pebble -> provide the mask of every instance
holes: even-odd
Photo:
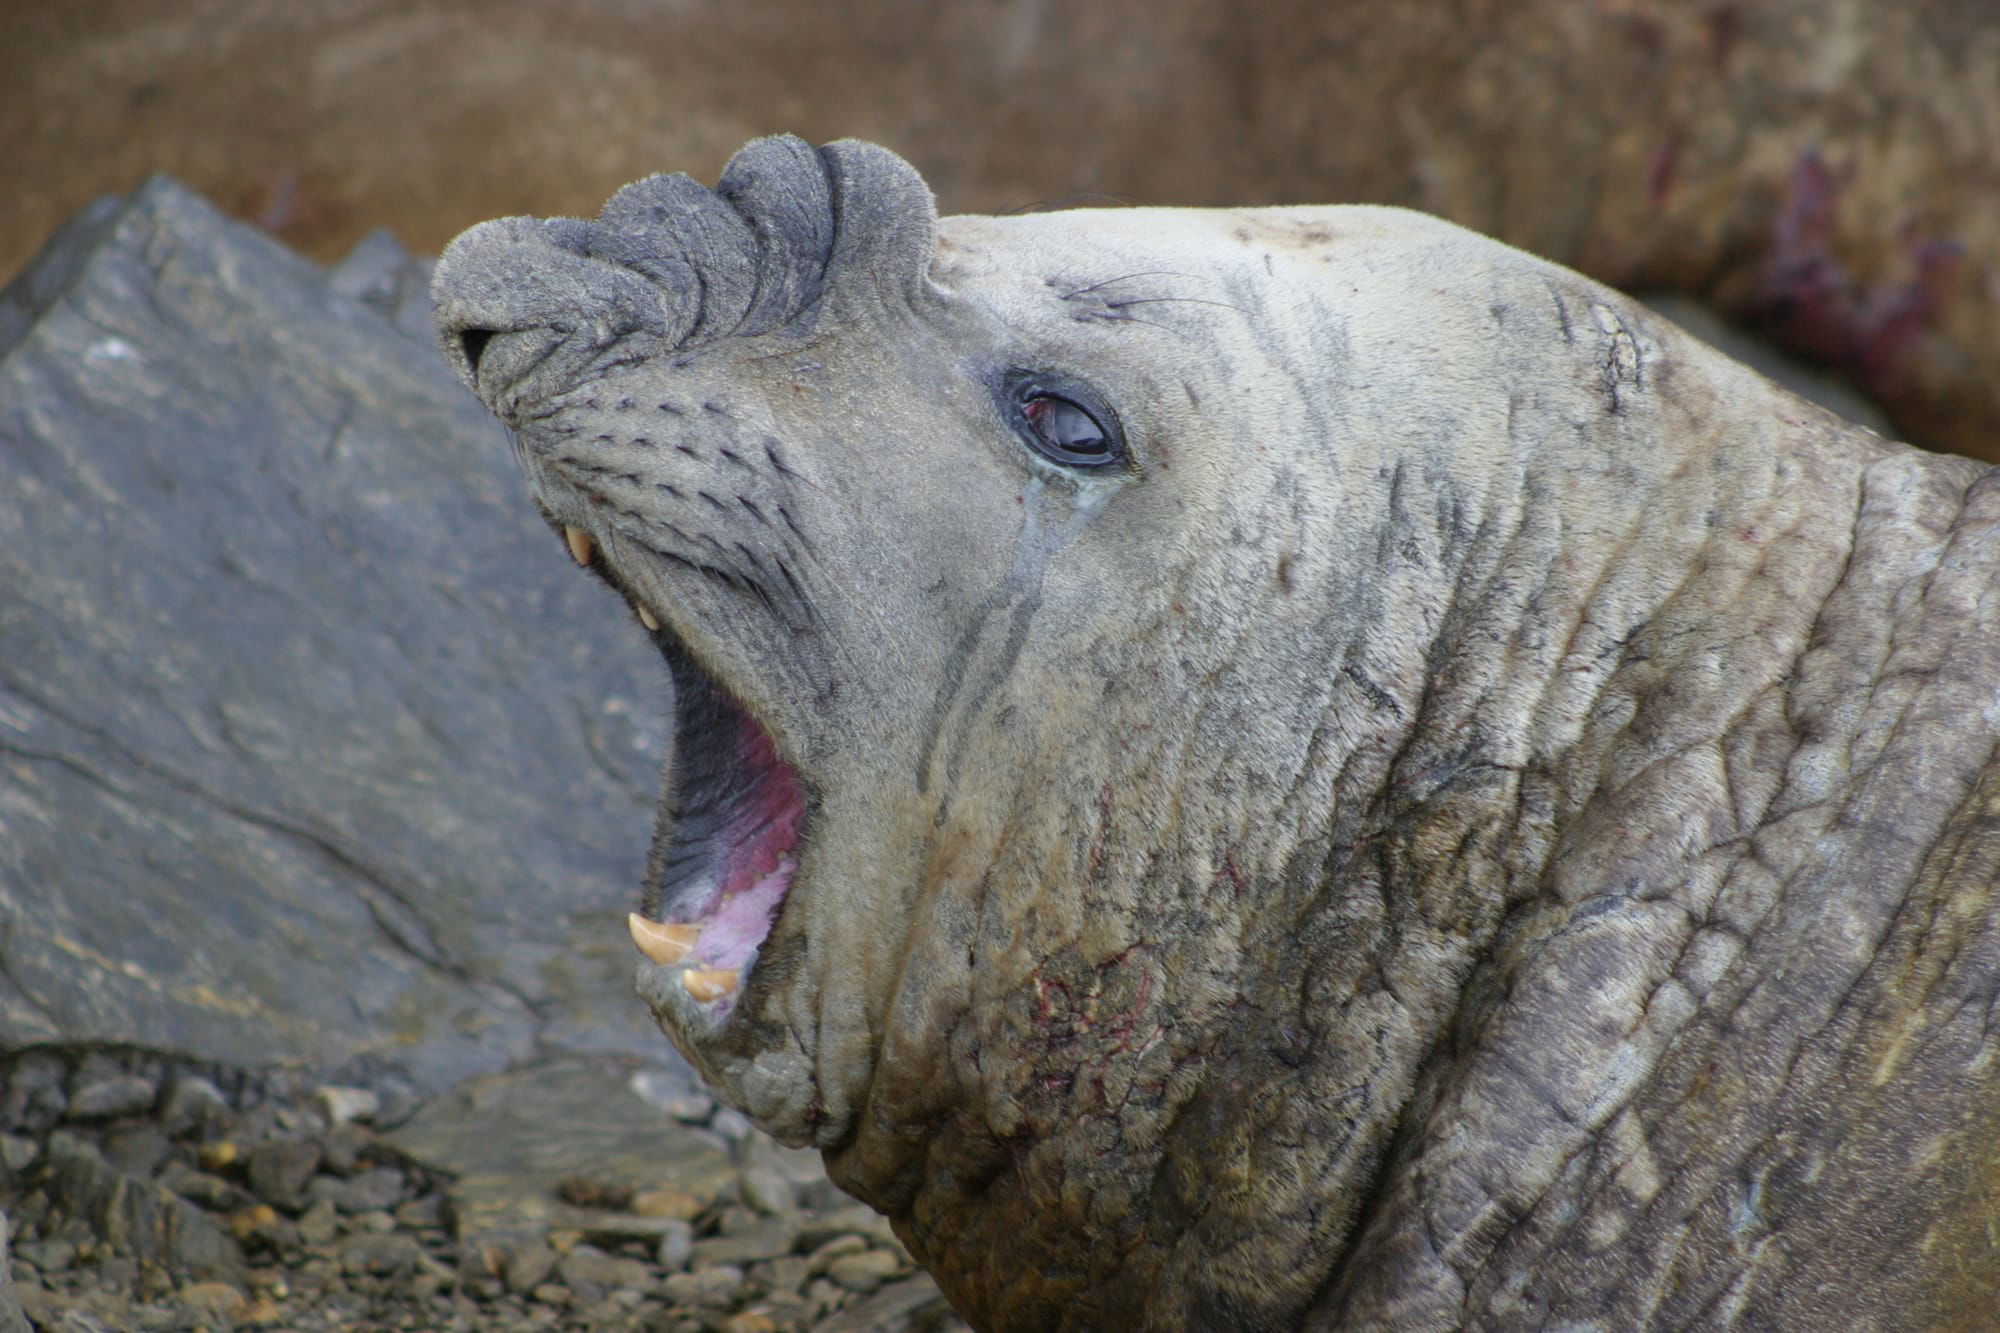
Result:
[[[759,1220],[756,1225],[732,1235],[717,1236],[694,1241],[691,1266],[700,1269],[723,1265],[741,1265],[791,1254],[796,1244],[800,1229],[797,1219],[790,1217],[772,1217]]]
[[[33,1163],[39,1154],[39,1145],[33,1138],[0,1132],[0,1169],[9,1174],[23,1173]]]
[[[32,1264],[43,1273],[54,1273],[64,1271],[75,1262],[77,1255],[77,1246],[61,1238],[17,1243],[13,1248],[14,1257]]]
[[[396,1230],[396,1223],[393,1215],[383,1210],[375,1210],[354,1215],[353,1224],[357,1230],[378,1234],[388,1234]]]
[[[722,1108],[715,1111],[709,1122],[709,1128],[726,1140],[732,1143],[741,1142],[752,1133],[754,1126],[746,1116],[732,1108]]]
[[[247,1175],[250,1188],[257,1197],[275,1206],[290,1209],[302,1209],[306,1202],[306,1190],[322,1160],[322,1149],[318,1143],[308,1138],[265,1143],[253,1149],[248,1156]]]
[[[243,1293],[230,1284],[218,1281],[200,1281],[182,1286],[178,1293],[179,1303],[192,1314],[209,1319],[235,1320],[245,1312],[249,1303]]]
[[[517,1295],[526,1295],[547,1281],[555,1269],[557,1258],[555,1251],[541,1240],[535,1240],[517,1247],[507,1253],[500,1267],[507,1287]]]
[[[581,1243],[558,1261],[557,1270],[565,1284],[574,1291],[592,1285],[609,1290],[624,1288],[644,1288],[650,1285],[650,1275],[646,1265],[638,1260],[610,1255],[594,1246]]]
[[[369,1089],[325,1084],[314,1091],[312,1098],[313,1105],[330,1125],[338,1125],[352,1121],[368,1121],[373,1119],[381,1109],[381,1101],[377,1094]]]
[[[711,1308],[725,1308],[735,1303],[742,1286],[744,1274],[740,1268],[728,1265],[722,1265],[697,1271],[673,1274],[662,1285],[662,1292],[670,1303],[680,1305],[695,1305]]]
[[[744,1201],[759,1212],[769,1215],[788,1213],[796,1207],[796,1192],[790,1179],[775,1165],[756,1165],[745,1168],[740,1174],[740,1189]]]
[[[106,1161],[114,1168],[126,1174],[151,1178],[172,1154],[172,1143],[165,1133],[149,1122],[115,1128],[105,1135],[102,1148]]]
[[[67,1070],[65,1063],[53,1053],[32,1050],[19,1055],[8,1069],[4,1093],[0,1091],[0,1129],[36,1136],[44,1134],[63,1118],[67,1102],[65,1091]]]
[[[830,1264],[839,1259],[864,1252],[868,1249],[868,1242],[863,1237],[853,1234],[844,1234],[833,1238],[813,1249],[806,1260],[809,1276],[823,1276]]]
[[[298,1219],[298,1228],[301,1241],[308,1246],[325,1246],[333,1240],[338,1231],[335,1207],[331,1200],[321,1199],[312,1204]]]
[[[220,1176],[175,1163],[162,1173],[161,1184],[187,1199],[213,1211],[235,1211],[251,1203],[250,1196],[238,1186]]]
[[[393,1217],[398,1226],[415,1229],[425,1229],[443,1227],[446,1215],[445,1198],[440,1192],[412,1198],[394,1208]]]
[[[799,1241],[801,1248],[809,1251],[840,1235],[850,1233],[866,1237],[886,1246],[895,1244],[893,1230],[885,1218],[864,1205],[854,1204],[806,1220],[802,1223]]]
[[[374,1145],[376,1140],[372,1131],[358,1122],[349,1121],[334,1126],[319,1137],[323,1155],[322,1168],[336,1175],[346,1176],[355,1172],[362,1158]]]
[[[871,1250],[864,1253],[835,1259],[828,1267],[827,1275],[833,1282],[846,1289],[861,1294],[871,1293],[884,1282],[903,1271],[902,1257],[887,1250]]]
[[[158,1112],[161,1126],[166,1133],[175,1136],[196,1133],[203,1135],[218,1132],[233,1119],[227,1100],[212,1081],[197,1075],[182,1073],[174,1076],[167,1083]]]
[[[656,1262],[659,1266],[672,1272],[686,1268],[692,1257],[694,1240],[692,1224],[686,1221],[673,1219],[659,1237],[655,1255]]]
[[[65,1114],[66,1119],[73,1122],[111,1119],[150,1111],[157,1097],[158,1089],[154,1081],[140,1075],[124,1073],[86,1073],[80,1070],[70,1087]]]
[[[341,1212],[354,1214],[391,1209],[405,1198],[406,1183],[403,1171],[398,1167],[386,1166],[361,1172],[337,1184],[331,1193],[331,1200]]]
[[[684,1219],[690,1220],[700,1215],[708,1205],[708,1201],[689,1191],[667,1187],[658,1187],[638,1191],[633,1194],[629,1204],[630,1211],[637,1216]]]
[[[422,1257],[421,1247],[410,1237],[398,1234],[379,1235],[367,1234],[350,1237],[341,1249],[341,1267],[350,1274],[364,1272],[377,1275],[397,1275],[416,1269]]]
[[[749,1279],[764,1288],[767,1292],[781,1294],[796,1294],[802,1291],[811,1273],[806,1259],[796,1255],[788,1255],[757,1264],[749,1272]]]
[[[569,1288],[557,1283],[544,1283],[535,1287],[530,1294],[532,1299],[543,1304],[558,1307],[566,1306],[570,1303],[572,1294]]]

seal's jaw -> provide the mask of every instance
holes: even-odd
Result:
[[[675,708],[672,770],[665,776],[659,825],[648,869],[643,915],[634,923],[635,938],[654,964],[678,968],[681,989],[710,1024],[725,1020],[774,925],[796,875],[808,800],[797,770],[781,753],[770,732],[695,659],[674,633],[664,626],[654,633],[673,678]],[[647,931],[651,922],[661,923],[663,930]]]
[[[665,772],[641,910],[628,920],[635,945],[672,983],[653,988],[679,998],[662,1017],[691,1034],[713,1032],[732,1015],[793,886],[809,811],[808,786],[767,723],[702,660],[665,609],[657,609],[635,590],[647,581],[613,564],[606,548],[581,528],[552,519],[574,559],[622,593],[661,653],[672,681],[672,754]]]

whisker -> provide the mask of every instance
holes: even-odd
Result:
[[[1145,304],[1170,302],[1204,304],[1221,307],[1241,313],[1249,313],[1242,308],[1229,303],[1201,298],[1193,298],[1162,296],[1147,298],[1135,298],[1123,301],[1105,301],[1106,309],[1123,309],[1129,306]]]

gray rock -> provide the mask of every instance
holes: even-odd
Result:
[[[740,1268],[725,1265],[671,1275],[662,1285],[662,1293],[671,1305],[691,1305],[714,1309],[727,1308],[735,1304],[742,1294],[744,1275]]]
[[[162,1128],[170,1135],[219,1132],[234,1116],[225,1097],[212,1081],[198,1075],[179,1073],[168,1081],[157,1113]]]
[[[165,1133],[152,1123],[140,1122],[112,1130],[103,1137],[102,1150],[109,1165],[128,1174],[151,1177],[167,1159],[173,1147]]]
[[[662,1268],[671,1272],[684,1269],[692,1258],[694,1241],[692,1224],[682,1219],[662,1219],[666,1224],[659,1237],[655,1252],[655,1261]]]
[[[801,1248],[810,1251],[841,1235],[848,1234],[860,1235],[884,1247],[895,1244],[893,1229],[886,1218],[863,1205],[852,1204],[806,1220],[802,1225],[800,1239]]]
[[[381,1099],[371,1089],[326,1085],[314,1090],[313,1103],[330,1125],[338,1125],[350,1121],[371,1121],[381,1109]]]
[[[33,1162],[40,1150],[39,1144],[33,1138],[0,1132],[0,1177],[12,1176],[26,1170]]]
[[[405,1197],[407,1186],[403,1171],[397,1167],[387,1166],[364,1171],[338,1183],[331,1194],[331,1200],[341,1212],[353,1214],[392,1209]]]
[[[796,1245],[801,1230],[797,1217],[781,1216],[760,1219],[752,1226],[735,1234],[711,1237],[695,1241],[691,1263],[696,1270],[721,1265],[738,1266],[791,1254]]]
[[[735,1171],[726,1152],[698,1138],[700,1133],[669,1118],[630,1089],[624,1072],[597,1062],[558,1061],[471,1082],[436,1099],[382,1141],[390,1147],[453,1177],[448,1189],[454,1228],[461,1239],[491,1234],[534,1234],[559,1226],[594,1236],[658,1237],[671,1219],[580,1208],[560,1201],[556,1187],[572,1177],[626,1182],[634,1191],[665,1184],[709,1201],[733,1186]]]
[[[884,1333],[889,1330],[916,1329],[963,1328],[953,1317],[951,1308],[929,1275],[919,1275],[882,1286],[874,1295],[847,1308],[817,1326],[814,1333]]]
[[[796,1205],[796,1192],[790,1179],[775,1165],[760,1165],[747,1166],[741,1173],[739,1186],[743,1200],[760,1212],[773,1215],[790,1212]]]
[[[49,1196],[51,1213],[82,1222],[108,1247],[195,1277],[241,1282],[244,1271],[243,1257],[234,1240],[192,1204],[160,1186],[124,1175],[109,1167],[99,1154],[67,1133],[52,1134],[30,1181]]]
[[[31,1135],[41,1135],[62,1119],[67,1103],[65,1088],[68,1076],[67,1064],[52,1052],[30,1050],[17,1056],[5,1071],[5,1086],[0,1091],[0,1129]]]
[[[263,1143],[250,1151],[247,1163],[247,1178],[251,1190],[259,1198],[276,1207],[295,1210],[304,1206],[308,1187],[321,1162],[322,1150],[317,1142],[307,1139]]]
[[[239,1186],[220,1176],[176,1163],[161,1174],[160,1183],[181,1196],[214,1211],[233,1211],[248,1205],[252,1197]]]
[[[81,1075],[72,1081],[65,1117],[72,1121],[93,1121],[134,1115],[150,1110],[157,1096],[157,1088],[153,1081],[142,1076],[124,1073],[100,1073],[85,1077]]]
[[[33,1333],[15,1290],[9,1253],[10,1230],[6,1213],[0,1210],[0,1333]]]
[[[826,1276],[841,1287],[863,1294],[875,1291],[882,1283],[906,1270],[907,1266],[901,1256],[885,1250],[869,1250],[859,1254],[848,1255],[834,1260],[827,1266]]]
[[[555,1266],[561,1281],[574,1292],[581,1293],[592,1286],[604,1291],[622,1289],[645,1289],[650,1283],[651,1277],[646,1265],[637,1260],[610,1255],[590,1245],[578,1245],[561,1257]]]
[[[416,1270],[422,1257],[421,1248],[415,1240],[407,1236],[392,1233],[383,1235],[367,1234],[352,1236],[341,1246],[341,1267],[348,1274],[398,1275]]]
[[[77,1258],[77,1248],[74,1243],[58,1238],[24,1242],[14,1247],[15,1256],[30,1264],[43,1274],[59,1273],[69,1268]]]
[[[518,1295],[526,1295],[547,1281],[556,1268],[557,1257],[552,1248],[539,1239],[521,1245],[508,1252],[504,1261],[502,1274],[508,1288]]]
[[[504,437],[434,355],[421,265],[378,236],[328,274],[163,179],[80,216],[0,297],[0,613],[7,663],[0,716],[0,1050],[56,1042],[115,1042],[243,1066],[286,1063],[330,1071],[366,1059],[432,1090],[552,1048],[672,1056],[630,990],[631,950],[619,922],[640,879],[648,814],[665,743],[664,672],[619,599],[579,574],[528,506]],[[24,1086],[18,1058],[0,1101],[0,1129],[39,1135],[63,1108],[60,1084]]]
[[[375,1143],[375,1136],[366,1126],[350,1121],[334,1126],[319,1138],[323,1153],[322,1169],[344,1176],[352,1174],[357,1168],[360,1158]]]
[[[316,1201],[301,1214],[297,1223],[299,1236],[303,1244],[314,1247],[328,1245],[338,1233],[337,1210],[333,1202],[327,1198]]]

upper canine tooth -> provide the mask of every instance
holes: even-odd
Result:
[[[655,615],[643,605],[636,605],[637,614],[643,626],[650,632],[658,632],[661,628],[661,623]]]
[[[591,561],[593,549],[592,539],[586,532],[575,526],[565,525],[564,530],[565,541],[572,556],[578,564],[587,567]]]
[[[699,925],[658,923],[635,912],[628,914],[628,927],[635,944],[642,954],[657,964],[670,966],[682,960],[691,950],[699,934]]]
[[[736,969],[689,969],[681,973],[682,984],[690,996],[698,1002],[706,1003],[736,992],[740,978],[740,971]]]

